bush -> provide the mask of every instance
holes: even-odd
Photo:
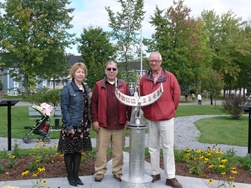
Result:
[[[61,90],[59,89],[54,89],[50,90],[47,88],[43,88],[36,93],[28,97],[27,100],[28,102],[33,103],[37,105],[41,104],[41,103],[45,102],[54,106],[58,106],[60,103],[60,96]]]
[[[240,118],[242,115],[242,108],[241,110],[240,105],[243,105],[246,101],[246,99],[238,95],[232,95],[232,96],[225,98],[226,99],[222,101],[223,111],[230,115],[233,119],[240,119]]]

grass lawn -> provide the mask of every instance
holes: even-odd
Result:
[[[217,105],[216,107],[213,105],[179,105],[179,106],[176,113],[175,117],[185,116],[202,115],[222,115],[226,114],[220,109],[222,109],[221,105]]]
[[[201,133],[200,137],[198,139],[199,142],[213,144],[220,144],[233,145],[244,146],[248,146],[248,118],[247,116],[243,116],[240,120],[234,120],[228,116],[218,116],[220,117],[208,118],[199,120],[195,122],[195,124],[200,131]]]
[[[211,143],[221,143],[233,145],[238,145],[243,146],[247,145],[247,131],[248,121],[247,117],[242,117],[241,120],[233,120],[228,117],[214,117],[200,120],[196,122],[196,124],[201,132],[201,136],[199,139],[200,142]],[[28,106],[21,107],[19,106],[12,106],[12,128],[11,130],[12,134],[12,138],[24,138],[25,134],[29,132],[29,129],[24,129],[24,126],[32,126],[35,124],[35,120],[30,120],[28,113]],[[178,109],[175,117],[185,116],[200,115],[222,115],[226,114],[221,111],[221,106],[219,105],[215,107],[214,105],[180,105]],[[0,107],[0,137],[7,137],[7,107]],[[59,139],[59,130],[52,129],[50,132],[50,139]],[[94,131],[91,128],[91,137],[93,138],[96,136]],[[30,138],[42,138],[38,135],[34,135]],[[54,120],[51,118],[50,122],[53,127],[54,125]],[[129,131],[126,131],[126,135],[129,136]]]

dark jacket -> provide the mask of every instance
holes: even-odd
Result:
[[[83,98],[83,94],[82,90],[79,89],[75,83],[73,79],[72,81],[63,87],[61,94],[61,101],[62,121],[65,126],[66,124],[67,130],[69,130],[73,129],[73,126],[76,127],[80,126],[83,119],[83,113],[84,107]],[[89,90],[86,84],[83,84],[84,89],[86,94],[87,94],[88,112],[88,121],[89,121],[88,125],[90,126],[91,121],[90,112],[90,105]]]

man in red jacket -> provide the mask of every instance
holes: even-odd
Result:
[[[161,179],[160,172],[160,142],[161,140],[163,152],[164,168],[166,178],[166,182],[165,184],[174,188],[182,188],[182,186],[175,177],[175,169],[174,146],[174,116],[178,107],[179,102],[181,93],[179,84],[176,78],[172,73],[165,70],[161,67],[162,62],[162,58],[160,52],[152,52],[149,57],[149,64],[151,70],[145,75],[141,78],[140,83],[140,95],[142,96],[147,95],[155,91],[162,83],[164,92],[160,98],[155,102],[150,105],[142,107],[144,113],[144,117],[148,120],[149,130],[149,149],[151,161],[152,173],[152,182],[154,182]]]
[[[103,177],[107,170],[107,153],[109,145],[111,145],[112,151],[112,155],[113,161],[112,168],[113,177],[118,180],[121,181],[123,162],[123,152],[125,140],[125,129],[130,120],[131,112],[131,107],[123,104],[116,98],[115,93],[116,85],[119,91],[127,95],[131,95],[130,91],[125,81],[117,78],[118,69],[115,61],[111,60],[106,63],[105,70],[106,77],[96,83],[92,92],[91,105],[92,127],[96,132],[97,134],[96,143],[96,151],[97,149],[95,164],[95,173],[94,180],[98,182],[102,181]]]

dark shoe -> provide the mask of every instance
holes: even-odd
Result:
[[[178,181],[176,178],[171,178],[173,179],[166,179],[166,183],[165,184],[174,188],[182,188],[182,186]]]
[[[116,173],[118,174],[113,174],[113,178],[114,178],[119,181],[121,181],[122,173]]]
[[[77,186],[77,184],[75,180],[71,179],[68,177],[67,178],[68,180],[70,185],[73,186]]]
[[[154,183],[156,181],[160,180],[161,178],[160,174],[156,174],[158,175],[151,175],[152,179],[152,183]]]
[[[94,179],[96,182],[101,182],[103,180],[104,176],[104,175],[100,173],[96,173],[98,174],[95,174]]]
[[[76,181],[77,185],[84,185],[84,184],[79,177],[78,179],[77,177]]]

